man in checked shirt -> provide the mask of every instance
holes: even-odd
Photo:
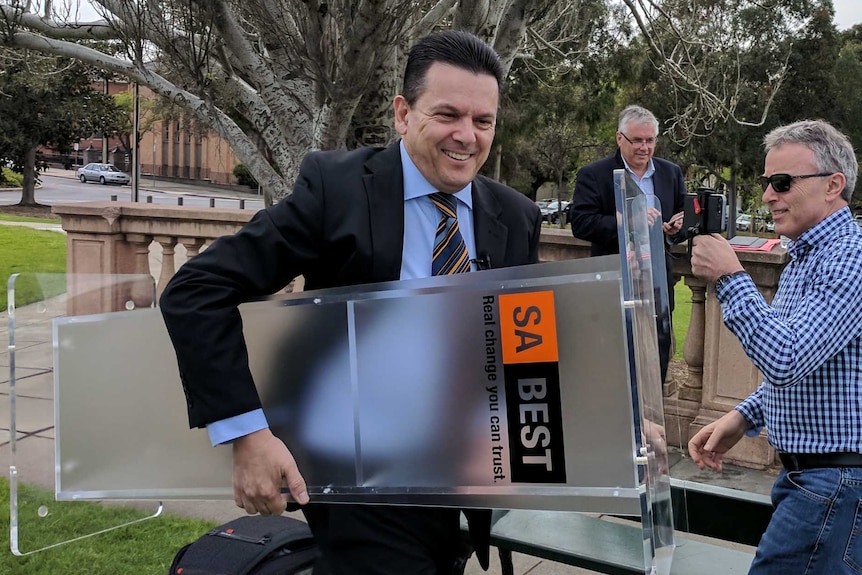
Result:
[[[764,373],[761,385],[731,412],[699,431],[688,444],[694,463],[721,472],[722,456],[744,436],[756,435],[766,425],[769,443],[777,450],[784,467],[772,489],[773,517],[759,544],[749,574],[862,574],[862,447],[862,229],[854,223],[849,207],[859,168],[849,139],[823,121],[802,121],[773,130],[765,138],[765,171],[761,179],[763,199],[772,212],[777,232],[790,238],[790,261],[781,276],[776,294],[770,306],[764,299],[724,238],[713,235],[695,237],[691,263],[694,274],[715,284],[715,295],[721,306],[725,325],[736,335],[749,358]]]

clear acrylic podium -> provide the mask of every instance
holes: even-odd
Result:
[[[56,513],[58,506],[69,505],[55,501],[55,468],[57,440],[56,416],[56,362],[53,332],[55,322],[83,313],[90,314],[101,311],[152,309],[156,287],[151,276],[81,274],[77,275],[20,273],[10,276],[6,284],[8,322],[4,333],[9,343],[0,355],[0,398],[4,408],[0,413],[0,460],[7,465],[10,496],[10,549],[14,555],[27,555],[158,516],[163,508],[159,502],[143,502],[138,513],[126,513],[106,518],[87,516],[84,508],[76,515]],[[102,366],[91,366],[96,371]]]
[[[662,239],[647,223],[645,196],[621,173],[615,174],[621,255],[485,271],[448,278],[433,278],[292,294],[241,305],[251,366],[271,429],[292,449],[314,500],[323,501],[572,511],[640,516],[644,532],[644,573],[668,573],[674,544],[655,322],[667,306]],[[57,501],[106,500],[232,499],[230,449],[210,447],[205,430],[189,430],[175,356],[158,310],[130,303],[131,310],[79,315],[58,308],[51,316],[54,385],[46,424],[54,427],[54,493]],[[21,362],[11,362],[12,380],[20,379]],[[22,330],[19,311],[14,320],[16,346]],[[12,399],[12,418],[21,413]],[[18,509],[19,536],[25,527]]]

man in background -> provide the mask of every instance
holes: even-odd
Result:
[[[660,223],[665,234],[674,236],[681,228],[686,190],[682,171],[678,165],[654,156],[658,135],[658,120],[650,111],[631,104],[620,113],[616,138],[618,148],[615,154],[581,168],[577,175],[571,210],[571,226],[575,237],[591,242],[591,257],[619,253],[613,171],[624,168],[648,197],[648,214],[650,225]],[[671,342],[670,317],[658,322],[658,339],[661,380],[665,381],[670,355]],[[670,256],[665,253],[668,285],[669,311],[674,309],[673,280]]]
[[[856,183],[858,164],[850,139],[823,121],[802,121],[773,130],[764,138],[766,153],[762,199],[772,213],[777,232],[791,239],[787,251],[791,259],[782,272],[772,304],[767,303],[743,268],[727,240],[716,234],[695,237],[691,261],[693,274],[713,283],[726,327],[737,337],[748,357],[763,374],[763,383],[730,413],[701,429],[688,444],[694,463],[721,472],[723,455],[745,435],[757,436],[765,425],[769,442],[777,451],[783,467],[772,489],[773,516],[762,537],[749,573],[753,575],[854,574],[861,572],[862,546],[859,535],[862,500],[862,273],[862,230],[854,222],[848,206]]]
[[[234,467],[233,481],[236,504],[250,513],[281,514],[287,503],[280,492],[283,482],[302,508],[322,552],[322,563],[314,571],[332,575],[392,574],[450,575],[460,554],[460,513],[459,509],[310,503],[305,481],[286,445],[270,431],[248,365],[238,304],[280,290],[299,274],[304,276],[307,290],[466,272],[477,267],[506,267],[536,262],[541,224],[540,209],[519,192],[476,174],[487,159],[493,139],[504,70],[495,51],[471,34],[451,30],[421,39],[409,52],[402,93],[394,99],[395,126],[402,139],[388,148],[308,153],[303,162],[291,196],[259,213],[235,235],[221,238],[177,271],[159,302],[177,355],[192,427],[206,426],[213,445],[232,443]],[[490,510],[465,511],[479,562],[487,569]]]

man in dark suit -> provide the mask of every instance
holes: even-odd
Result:
[[[281,514],[287,504],[279,489],[285,482],[293,499],[301,505],[323,553],[321,570],[332,575],[373,573],[450,574],[459,552],[459,510],[454,509],[310,504],[305,482],[288,448],[270,432],[251,376],[237,306],[244,301],[278,291],[300,274],[311,289],[431,276],[441,213],[431,196],[438,192],[453,200],[465,252],[462,262],[475,269],[478,261],[492,268],[536,263],[541,222],[540,210],[519,192],[476,174],[487,158],[493,139],[503,68],[495,52],[473,35],[461,32],[443,32],[418,41],[408,57],[402,94],[394,99],[395,126],[402,140],[389,148],[309,153],[304,160],[292,194],[276,205],[259,213],[237,234],[220,239],[179,269],[159,301],[175,349],[192,427],[206,426],[213,445],[232,442],[234,461],[233,481],[236,504],[250,513]],[[468,512],[474,547],[483,566],[487,566],[490,512]]]
[[[616,140],[618,148],[615,154],[581,168],[577,176],[570,216],[574,236],[591,242],[591,257],[619,253],[613,171],[625,168],[650,200],[656,199],[648,209],[649,225],[660,222],[666,235],[676,235],[681,227],[686,192],[685,182],[680,167],[672,162],[653,157],[658,135],[658,121],[651,112],[639,106],[628,106],[620,113]],[[658,324],[659,354],[662,382],[666,377],[671,344],[670,322],[668,318]],[[666,252],[666,267],[668,283],[669,311],[674,309],[673,280],[670,256]]]

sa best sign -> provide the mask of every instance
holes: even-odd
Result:
[[[566,483],[566,475],[560,390],[559,360],[554,295],[551,290],[512,294],[501,294],[498,298],[503,370],[505,384],[511,478],[514,483]]]

